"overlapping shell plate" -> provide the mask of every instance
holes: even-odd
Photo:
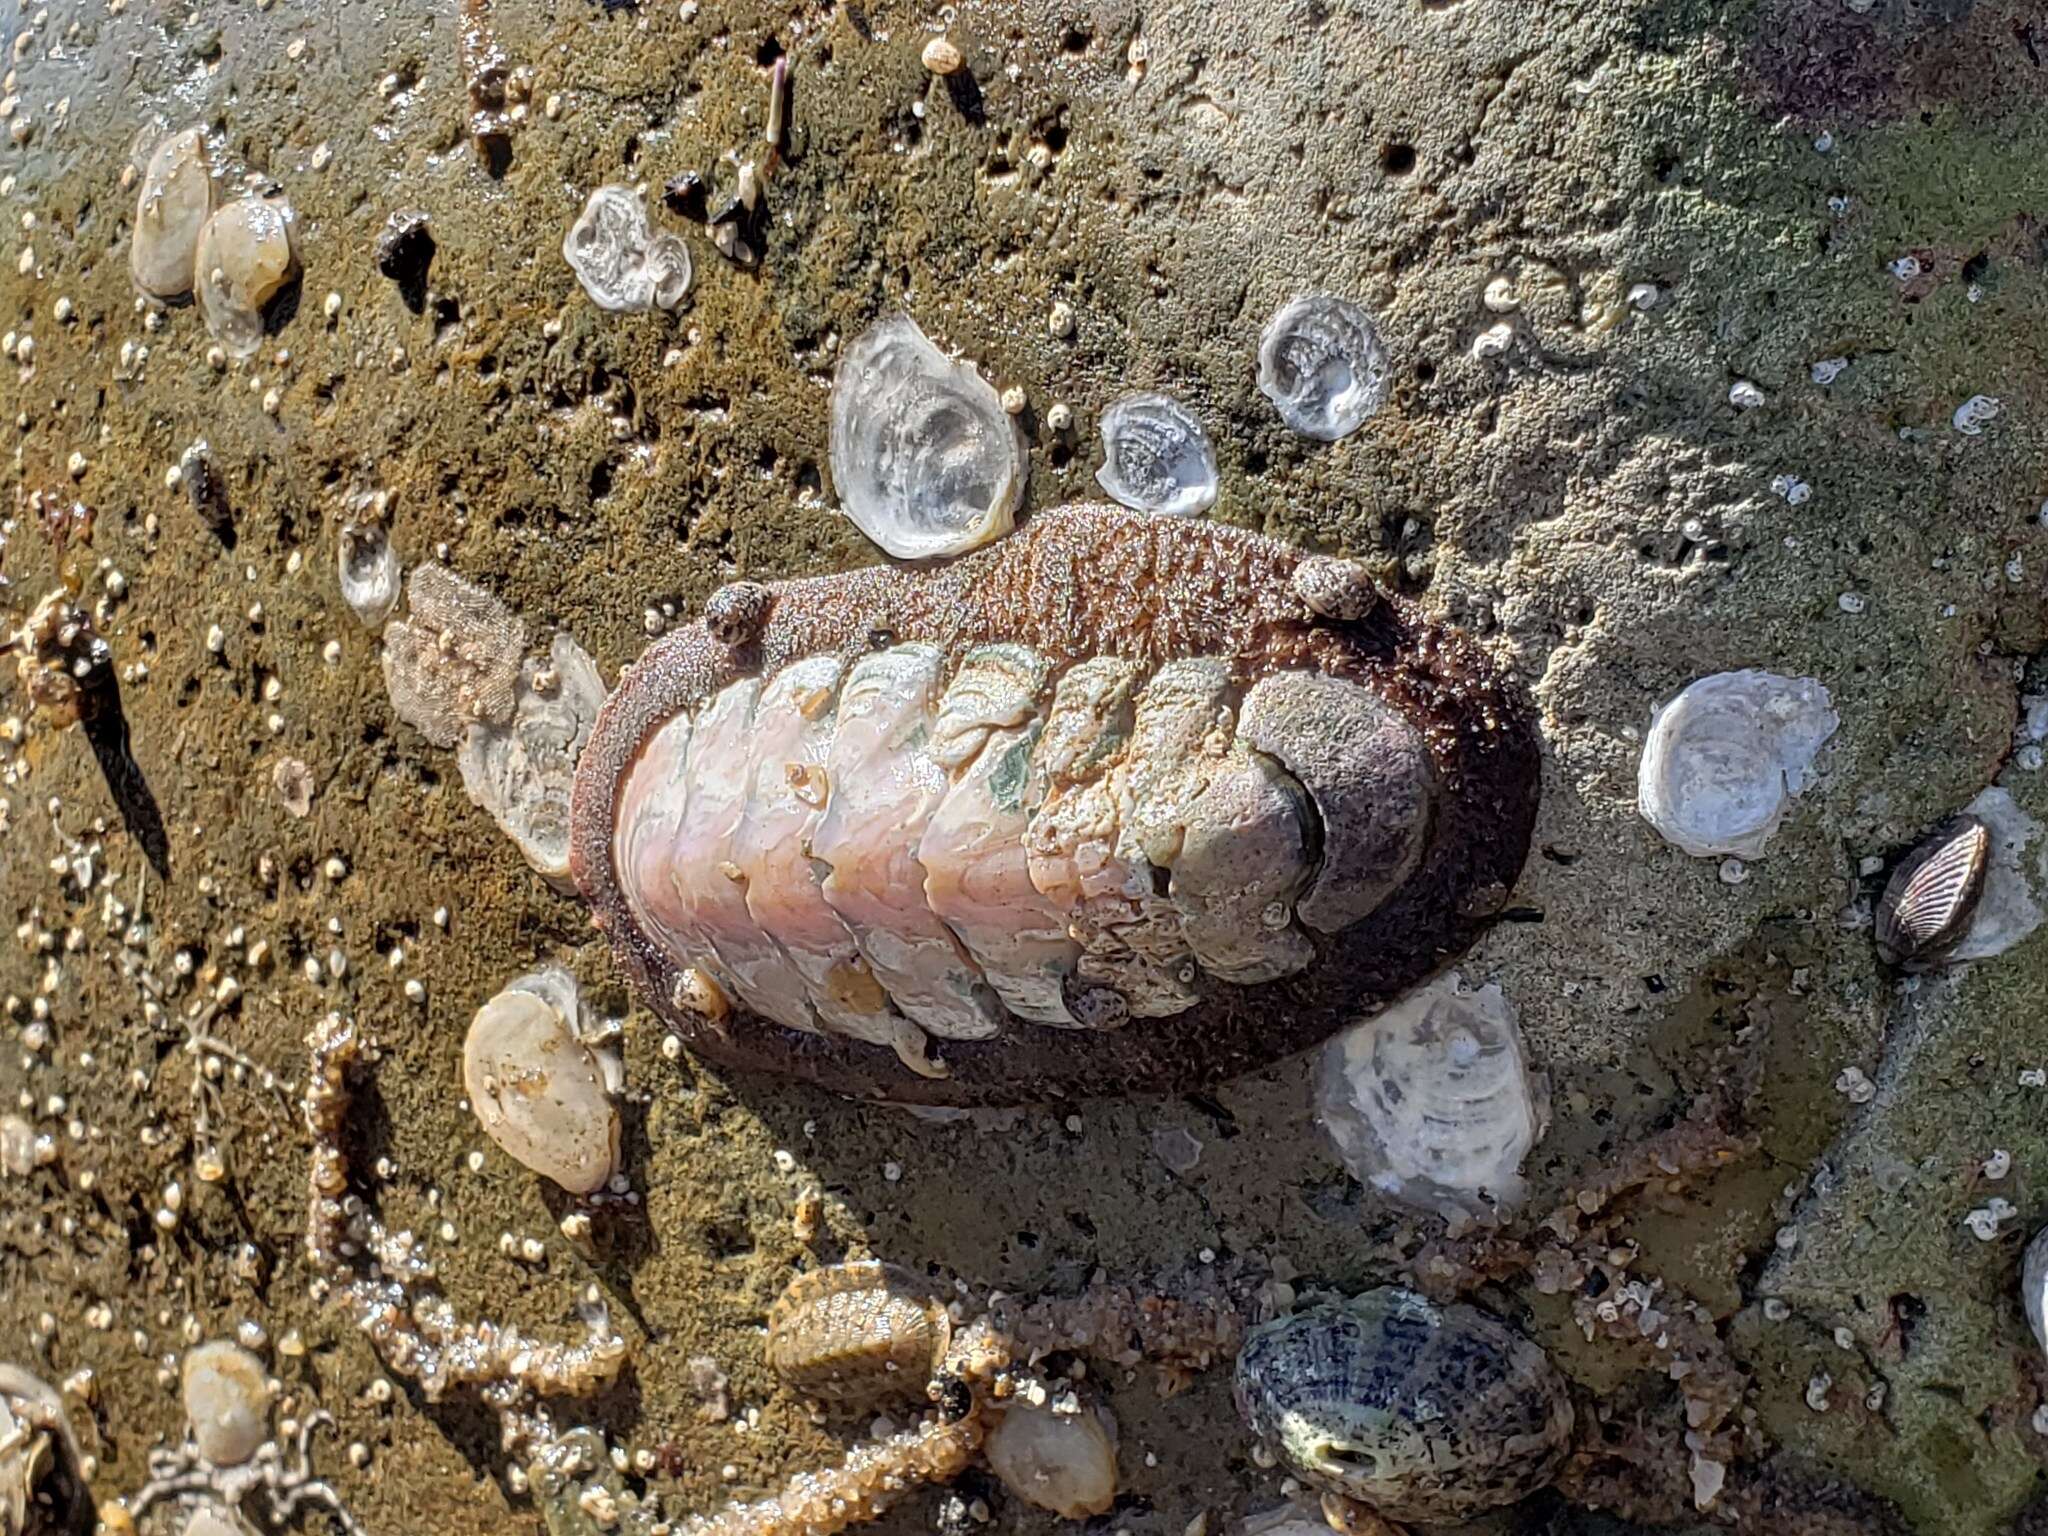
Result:
[[[1329,613],[1329,572],[1281,543],[1229,529],[1085,506],[1042,515],[1024,533],[939,571],[876,570],[765,589],[769,600],[668,638],[631,670],[601,716],[578,771],[571,842],[575,878],[649,1000],[711,1058],[799,1073],[853,1093],[935,1103],[996,1103],[1207,1082],[1316,1042],[1365,1001],[1393,996],[1464,946],[1520,870],[1538,784],[1529,724],[1478,651],[1393,598]]]

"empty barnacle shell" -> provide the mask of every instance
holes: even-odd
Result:
[[[581,1000],[572,976],[556,967],[546,967],[516,979],[483,1005],[472,1021],[463,1050],[463,1086],[482,1129],[503,1151],[572,1194],[589,1194],[603,1187],[616,1168],[621,1124],[613,1096],[618,1086],[618,1063],[593,1049],[582,1036]]]
[[[1552,1481],[1567,1450],[1574,1418],[1564,1380],[1539,1346],[1490,1313],[1462,1304],[1440,1306],[1399,1287],[1381,1287],[1348,1301],[1319,1304],[1252,1329],[1236,1361],[1236,1403],[1255,1434],[1271,1444],[1288,1470],[1318,1490],[1350,1498],[1391,1519],[1446,1523],[1510,1505]]]
[[[906,314],[875,323],[846,349],[835,375],[831,394],[830,457],[834,482],[844,510],[866,536],[898,559],[922,559],[963,553],[1010,531],[1029,472],[1021,430],[1003,407],[998,392],[968,363],[947,358]]]
[[[1530,1076],[1514,1016],[1497,984],[1467,991],[1453,972],[1337,1036],[1324,1049],[1317,1090],[1318,1116],[1346,1166],[1356,1177],[1407,1204],[1444,1215],[1455,1231],[1518,1205],[1525,1192],[1519,1166],[1545,1129],[1546,1111],[1541,1085]]]
[[[1948,821],[1900,863],[1888,883],[1875,915],[1875,940],[1883,961],[1913,970],[1936,966],[1966,935],[1984,887],[1991,836],[1986,823],[1966,813]]]
[[[1389,387],[1390,359],[1372,317],[1357,304],[1323,293],[1294,298],[1273,315],[1261,337],[1257,381],[1288,427],[1301,435],[1324,441],[1335,441],[1353,432],[1384,403]]]
[[[595,663],[567,633],[556,634],[547,659],[527,658],[522,667],[511,718],[503,723],[480,721],[470,725],[458,754],[458,764],[469,798],[488,811],[537,872],[559,888],[568,889],[569,812],[574,770],[607,693]]]
[[[378,524],[347,524],[340,526],[337,541],[338,582],[343,599],[364,625],[373,628],[386,621],[395,607],[400,594],[401,576],[400,561],[385,529]]]
[[[1760,857],[1789,807],[1807,784],[1816,754],[1840,724],[1825,687],[1813,678],[1792,678],[1754,669],[1713,674],[1696,680],[1655,712],[1638,767],[1638,811],[1666,841],[1695,857]]]
[[[583,209],[562,240],[562,254],[590,298],[602,308],[618,313],[675,308],[687,294],[692,280],[692,266],[687,247],[677,235],[651,230],[641,193],[627,185],[602,185],[592,191]]]
[[[932,1287],[910,1271],[876,1261],[852,1261],[802,1273],[794,1277],[768,1312],[766,1362],[792,1389],[817,1400],[865,1408],[892,1401],[922,1398],[951,1341],[951,1318]]]
[[[1103,413],[1100,425],[1105,461],[1095,474],[1099,484],[1116,501],[1135,510],[1192,516],[1210,508],[1218,497],[1218,476],[1215,452],[1202,425],[1179,402],[1159,393],[1135,393],[1116,400]]]

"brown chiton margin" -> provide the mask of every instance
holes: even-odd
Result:
[[[1415,603],[1390,595],[1357,623],[1312,622],[1288,583],[1302,552],[1268,537],[1224,526],[1080,504],[1041,514],[1001,542],[935,569],[885,567],[777,584],[758,635],[733,648],[714,640],[701,621],[661,639],[624,676],[599,717],[577,773],[572,809],[572,875],[639,994],[700,1057],[721,1066],[793,1076],[854,1097],[944,1105],[992,1107],[1103,1094],[1190,1092],[1310,1047],[1428,977],[1468,947],[1506,899],[1526,856],[1540,789],[1539,751],[1531,714],[1482,650],[1463,635],[1429,623]],[[1334,936],[1313,935],[1322,953],[1303,973],[1253,988],[1208,980],[1204,1002],[1175,1018],[1134,1020],[1117,1031],[1087,1032],[1018,1022],[987,1042],[933,1041],[951,1075],[922,1079],[881,1046],[787,1029],[738,1010],[717,1025],[671,1003],[678,968],[639,929],[612,870],[613,820],[619,788],[645,740],[678,710],[693,710],[736,677],[770,674],[800,657],[835,651],[851,659],[871,649],[915,640],[942,648],[950,670],[970,646],[1004,640],[1035,646],[1060,669],[1089,655],[1114,654],[1154,667],[1174,657],[1217,656],[1228,660],[1241,687],[1280,670],[1316,670],[1372,687],[1421,729],[1439,775],[1437,809],[1421,867],[1376,913]]]

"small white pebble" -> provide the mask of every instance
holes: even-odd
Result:
[[[1729,404],[1737,408],[1745,410],[1757,408],[1765,404],[1766,398],[1761,388],[1752,381],[1745,379],[1738,379],[1730,387],[1728,394]]]

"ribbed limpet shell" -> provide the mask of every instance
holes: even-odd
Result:
[[[1271,1444],[1288,1470],[1319,1490],[1356,1501],[1389,1518],[1433,1522],[1459,1520],[1516,1502],[1551,1482],[1568,1448],[1574,1415],[1563,1379],[1539,1346],[1489,1313],[1464,1304],[1440,1306],[1399,1287],[1382,1287],[1345,1302],[1320,1304],[1263,1325],[1249,1333],[1236,1366],[1236,1402],[1254,1433]]]
[[[1282,542],[1232,528],[1084,504],[1040,514],[1020,534],[933,571],[882,568],[769,586],[660,641],[620,680],[580,761],[572,810],[572,874],[640,994],[705,1058],[791,1074],[855,1096],[954,1105],[1008,1104],[1101,1093],[1175,1091],[1218,1080],[1307,1047],[1436,971],[1471,942],[1521,870],[1539,787],[1531,717],[1479,648],[1398,595],[1338,599],[1370,578],[1316,563]]]

